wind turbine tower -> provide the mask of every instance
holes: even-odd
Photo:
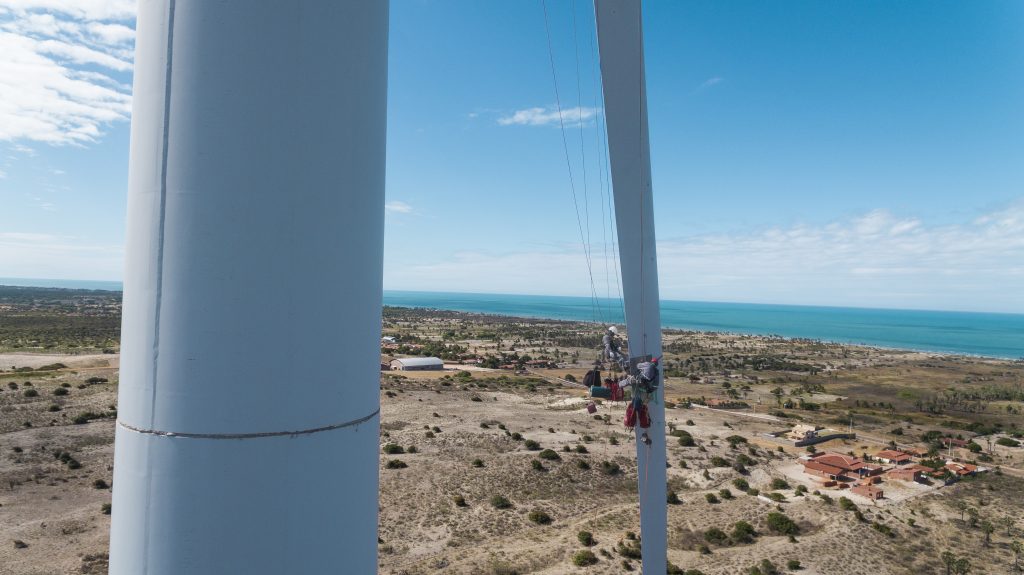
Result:
[[[140,0],[138,12],[130,164],[119,413],[116,429],[110,572],[115,575],[376,573],[379,401],[378,386],[384,208],[388,5],[386,1]]]

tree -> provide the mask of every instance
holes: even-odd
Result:
[[[941,555],[941,559],[946,567],[946,575],[951,575],[953,567],[956,561],[956,556],[952,552],[948,551],[944,551]]]
[[[1013,541],[1010,546],[1010,547],[1014,554],[1014,564],[1015,570],[1020,571],[1021,569],[1019,562],[1019,558],[1022,552],[1024,552],[1024,544],[1021,543],[1021,541]]]
[[[1012,536],[1012,529],[1015,522],[1013,517],[1009,516],[1003,516],[999,521],[1002,526],[1006,528],[1006,533],[1008,537]]]
[[[968,523],[971,528],[977,526],[979,519],[979,513],[978,509],[974,508],[970,508],[966,511],[969,516]]]
[[[990,521],[986,520],[981,523],[981,528],[985,536],[985,547],[989,546],[991,541],[991,534],[995,531],[995,527]]]
[[[953,566],[954,573],[957,575],[967,575],[970,571],[971,566],[970,561],[966,558],[962,557],[962,558],[957,559]]]

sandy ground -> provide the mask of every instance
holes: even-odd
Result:
[[[442,380],[455,372],[411,374],[382,380],[382,445],[393,443],[417,452],[380,456],[379,573],[399,575],[427,573],[499,575],[513,573],[559,574],[570,573],[615,574],[639,569],[639,562],[622,555],[616,548],[638,527],[636,446],[620,422],[624,406],[603,402],[595,416],[587,414],[581,389],[540,387],[530,392],[522,385]],[[775,417],[722,410],[677,408],[667,411],[668,423],[693,435],[697,445],[684,448],[668,437],[669,486],[683,502],[669,506],[669,560],[686,569],[699,569],[707,575],[744,573],[765,558],[784,568],[788,560],[800,560],[803,574],[847,574],[853,564],[876,575],[940,572],[939,554],[946,549],[971,556],[978,567],[1009,565],[1008,538],[997,533],[992,547],[982,547],[980,530],[965,528],[952,502],[965,499],[986,518],[1008,513],[1024,519],[1019,493],[1024,483],[1007,477],[936,489],[886,482],[893,499],[876,506],[854,495],[822,491],[835,499],[847,495],[859,505],[864,521],[815,494],[815,482],[800,472],[794,459],[805,452],[763,437],[781,426]],[[109,520],[102,507],[110,501],[109,484],[111,475],[113,422],[110,418],[74,426],[65,415],[106,408],[115,402],[116,356],[26,357],[0,355],[0,365],[44,365],[58,360],[70,366],[61,374],[32,381],[41,396],[32,400],[5,388],[0,397],[0,574],[105,573]],[[703,533],[714,526],[728,532],[740,520],[751,522],[759,534],[752,543],[708,544]],[[733,483],[739,477],[766,494],[774,477],[787,479],[782,503],[744,494]],[[583,529],[594,534],[597,564],[582,569],[571,565],[572,554],[585,549],[576,536]],[[769,532],[767,514],[782,511],[801,527],[795,540]],[[745,476],[730,467],[713,467],[712,457],[734,460],[742,453],[753,459]],[[555,460],[541,460],[524,445],[530,439],[558,454]],[[552,523],[544,525],[529,520],[531,510],[549,513]],[[111,383],[78,388],[86,377],[107,376]],[[731,450],[724,438],[739,434],[750,443]],[[513,504],[510,509],[495,509],[490,500],[500,494]],[[63,382],[73,382],[69,395],[56,398],[51,393]],[[82,466],[74,469],[53,454],[65,451]],[[619,465],[618,474],[602,473],[604,461]],[[408,467],[389,470],[386,463],[396,458]],[[860,441],[834,447],[860,451]],[[894,537],[883,534],[874,524],[891,527]],[[809,488],[805,496],[794,491],[801,483]],[[708,503],[707,494],[718,494],[720,503]],[[46,410],[59,400],[61,411]],[[474,371],[476,379],[495,375]]]

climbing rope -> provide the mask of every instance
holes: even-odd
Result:
[[[570,182],[570,188],[579,232],[583,246],[590,284],[593,315],[594,322],[603,320],[598,305],[596,288],[594,283],[589,242],[584,233],[578,202],[567,141],[565,126],[559,92],[551,38],[548,12],[545,0],[541,0],[543,12],[549,59],[554,89],[563,149]],[[579,119],[582,125],[582,109],[578,109]]]

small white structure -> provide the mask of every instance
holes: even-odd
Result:
[[[788,438],[795,441],[801,441],[813,439],[817,436],[817,428],[812,425],[798,424],[789,431],[787,435]]]
[[[444,365],[441,359],[434,357],[414,357],[410,358],[401,358],[395,359],[390,362],[391,370],[410,371],[443,370]]]

